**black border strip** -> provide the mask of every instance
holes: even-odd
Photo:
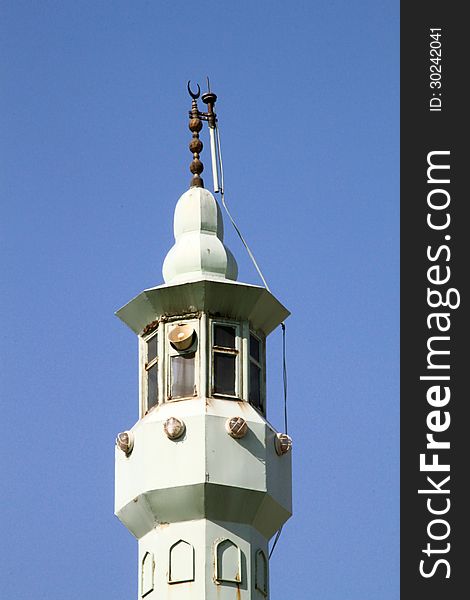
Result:
[[[463,3],[430,1],[424,2],[401,2],[401,599],[451,600],[466,594],[466,575],[470,570],[466,511],[469,504],[468,493],[470,452],[465,440],[470,437],[469,406],[470,400],[464,375],[470,370],[468,314],[468,296],[470,223],[464,219],[470,199],[465,184],[470,167],[465,164],[468,153],[465,140],[469,109],[465,106],[464,88],[468,87],[467,42],[470,36],[463,14]],[[449,377],[449,379],[420,379],[420,377]]]

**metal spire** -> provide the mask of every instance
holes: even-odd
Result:
[[[200,97],[200,87],[197,83],[197,93],[192,92],[190,85],[190,81],[188,81],[187,89],[192,99],[192,108],[189,114],[189,128],[193,135],[193,139],[189,142],[189,148],[193,155],[193,159],[190,165],[190,170],[193,174],[190,184],[190,187],[199,187],[203,188],[204,184],[203,180],[200,176],[204,169],[204,165],[199,158],[203,147],[203,143],[199,138],[199,133],[202,128],[202,123],[196,100]]]

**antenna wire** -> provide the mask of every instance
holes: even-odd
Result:
[[[224,192],[225,188],[224,183],[224,175],[222,158],[220,140],[220,134],[218,125],[216,123],[216,148],[220,170],[220,186],[221,200],[224,208],[234,228],[247,251],[266,289],[270,292],[270,289],[253,254],[229,210],[225,201],[225,196]]]
[[[220,167],[220,175],[219,190],[214,190],[220,192],[222,204],[234,228],[243,244],[259,275],[266,289],[270,293],[270,289],[253,254],[240,230],[231,214],[225,201],[225,194],[224,175],[221,148],[220,139],[220,133],[217,121],[215,127],[216,132],[215,141],[215,148],[217,156],[217,161]],[[287,393],[288,389],[287,384],[286,338],[286,327],[284,322],[281,323],[282,333],[282,365],[284,408],[284,421],[285,433],[288,434],[288,422]],[[268,557],[270,560],[278,541],[283,527],[281,526],[276,535]]]

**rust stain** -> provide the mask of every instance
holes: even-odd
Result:
[[[159,321],[157,320],[155,320],[146,325],[142,331],[142,335],[147,335],[145,334],[149,333],[158,327]]]
[[[238,582],[236,585],[236,600],[241,600],[241,596],[240,585]]]
[[[167,322],[178,321],[176,320],[185,321],[191,319],[198,319],[201,315],[201,313],[193,310],[195,308],[190,306],[187,311],[181,314],[168,314],[170,313],[165,314],[160,317],[160,321],[164,323]]]

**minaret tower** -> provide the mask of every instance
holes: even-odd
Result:
[[[189,147],[193,154],[191,187],[178,199],[174,216],[175,243],[163,261],[164,284],[145,290],[116,313],[138,335],[140,368],[139,419],[131,429],[118,435],[115,460],[116,474],[115,514],[138,540],[138,599],[155,600],[263,600],[269,597],[268,572],[268,542],[291,515],[291,445],[289,436],[277,432],[266,419],[266,337],[290,314],[266,288],[237,282],[237,263],[224,243],[221,210],[213,195],[203,187],[200,131],[204,119],[213,127],[216,119],[213,110],[216,96],[210,92],[202,96],[210,112],[198,112],[197,95],[189,91],[193,98],[189,127],[193,135]]]

